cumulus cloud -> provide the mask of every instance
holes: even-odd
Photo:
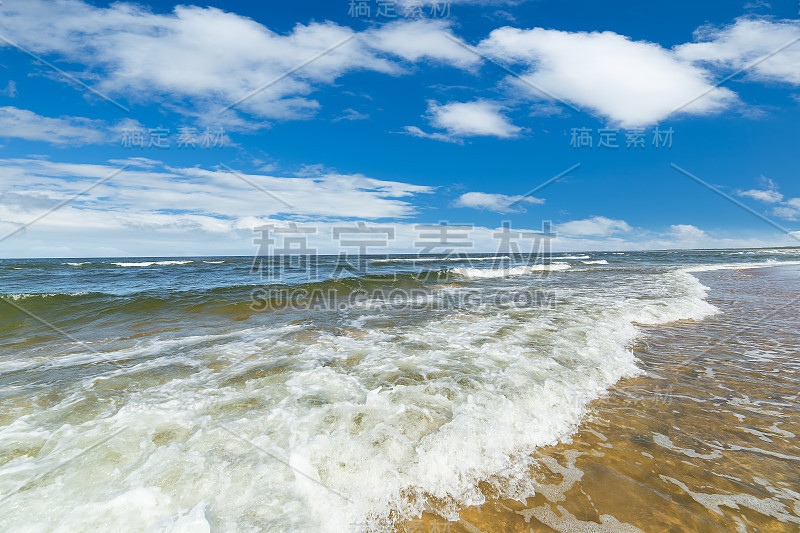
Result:
[[[762,177],[762,181],[765,187],[764,189],[753,189],[741,191],[736,191],[737,196],[748,197],[766,203],[777,203],[783,200],[783,195],[777,189],[777,185],[770,179]]]
[[[559,234],[578,236],[607,236],[616,234],[629,232],[633,229],[628,223],[623,220],[616,220],[600,216],[596,216],[588,219],[577,220],[564,223],[557,225],[556,229]]]
[[[429,60],[452,65],[463,68],[469,68],[479,63],[480,59],[477,55],[468,50],[449,30],[445,21],[441,20],[424,20],[399,21],[391,23],[365,33],[363,40],[371,48],[398,56],[410,62],[418,62],[422,60]]]
[[[96,89],[127,102],[158,102],[208,125],[212,119],[231,128],[263,127],[265,120],[283,120],[313,117],[321,105],[312,96],[320,86],[333,84],[348,73],[364,71],[393,75],[408,73],[418,64],[448,65],[471,71],[485,61],[465,48],[446,20],[403,20],[359,31],[330,22],[300,24],[281,34],[252,19],[212,7],[178,6],[170,13],[156,13],[138,4],[119,2],[101,8],[80,0],[6,2],[0,24],[0,32],[33,52],[79,64]],[[546,101],[564,101],[624,127],[652,125],[676,112],[697,115],[716,113],[739,101],[737,95],[728,88],[714,88],[715,69],[738,69],[800,37],[800,22],[743,18],[728,27],[701,27],[695,41],[671,49],[611,32],[571,32],[540,28],[524,29],[505,27],[494,30],[477,48],[488,57],[522,67],[522,76],[505,80],[513,89],[512,101],[523,97]],[[509,138],[521,131],[498,112],[498,104],[474,102],[461,104],[461,112],[479,112],[494,115],[481,126],[451,117],[445,105],[433,116],[451,136],[489,135]],[[800,45],[794,44],[750,70],[751,79],[800,84]],[[463,0],[467,4],[513,4],[499,0]],[[225,107],[238,103],[220,115]]]
[[[39,115],[31,111],[10,106],[0,107],[0,137],[15,138],[33,141],[43,141],[58,145],[76,145],[97,144],[107,142],[112,138],[112,134],[108,131],[108,127],[104,122],[80,117],[68,117],[52,118]]]
[[[544,200],[537,198],[518,195],[508,195],[477,192],[469,192],[460,196],[453,204],[457,207],[461,207],[491,211],[499,213],[521,212],[525,212],[523,204],[544,204]]]
[[[773,208],[772,214],[785,220],[794,221],[800,220],[800,198],[791,198],[781,204],[781,206]]]
[[[471,102],[455,102],[442,105],[433,101],[428,102],[427,117],[432,126],[447,132],[445,133],[427,133],[414,126],[406,126],[406,132],[413,135],[441,140],[451,141],[464,137],[485,136],[503,138],[511,138],[517,136],[522,130],[516,126],[502,113],[503,107],[497,103],[483,100]]]
[[[684,242],[686,241],[691,242],[706,238],[708,237],[705,231],[693,225],[681,224],[670,226],[670,234],[680,242]]]
[[[747,17],[736,20],[733,24],[722,27],[704,26],[696,31],[695,36],[697,42],[684,44],[676,48],[677,56],[687,61],[700,62],[729,69],[740,69],[748,67],[747,74],[750,79],[761,81],[777,81],[796,85],[800,84],[800,21],[794,20],[773,21],[773,20]]]
[[[753,199],[765,203],[775,205],[768,213],[785,220],[794,221],[800,220],[800,198],[793,198],[785,199],[784,195],[780,192],[777,184],[772,180],[762,176],[761,180],[763,188],[761,189],[739,190],[735,191],[736,195]]]
[[[236,110],[268,119],[304,118],[315,112],[320,105],[309,96],[319,84],[331,84],[348,72],[371,71],[397,75],[405,71],[402,61],[431,60],[466,67],[480,60],[444,35],[450,31],[442,21],[400,21],[359,33],[331,22],[298,24],[288,33],[277,33],[249,18],[211,7],[177,6],[172,13],[159,14],[132,3],[115,3],[107,7],[96,7],[80,0],[54,2],[27,0],[6,5],[0,23],[0,32],[38,54],[57,54],[68,60],[87,66],[98,81],[95,88],[106,94],[135,101],[166,101],[177,107],[191,102],[191,109],[183,109],[186,114],[215,115],[229,105],[239,101],[235,109],[226,111],[219,119],[234,125],[238,124]]]
[[[611,32],[570,32],[536,28],[528,30],[506,27],[495,30],[478,46],[485,54],[528,67],[519,79],[509,78],[509,82],[521,92],[540,99],[559,99],[587,109],[624,127],[643,126],[658,122],[681,108],[681,113],[708,114],[721,110],[736,100],[735,94],[726,88],[717,89],[702,99],[686,104],[714,87],[707,72],[678,57],[675,53],[654,43],[633,40],[628,37]]]

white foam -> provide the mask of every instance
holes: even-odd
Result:
[[[607,260],[594,260],[592,261],[582,261],[583,264],[590,265],[607,265],[609,264]]]
[[[505,260],[512,259],[508,256],[495,256],[493,257],[455,257],[433,258],[420,258],[416,257],[402,258],[376,259],[371,260],[372,263],[383,263],[406,262],[433,262],[456,261],[488,261]]]
[[[568,260],[570,259],[574,260],[587,259],[591,259],[591,256],[586,255],[583,255],[579,256],[566,256],[558,257],[555,259],[564,260]]]
[[[61,296],[82,296],[90,293],[83,291],[85,292],[63,293],[27,293],[5,294],[1,295],[4,297],[15,301],[38,297],[41,298],[47,298]]]
[[[73,266],[78,267],[83,265],[90,264],[89,262],[70,262],[66,263],[62,263],[62,265]]]
[[[689,273],[696,272],[702,272],[720,270],[743,270],[779,266],[785,266],[800,265],[800,261],[787,261],[767,260],[769,261],[750,263],[733,263],[715,264],[701,265],[683,268],[682,270]]]
[[[156,265],[160,266],[181,265],[193,263],[193,261],[186,260],[182,261],[178,260],[171,260],[169,261],[163,261],[141,262],[115,262],[110,264],[122,267],[146,267]]]
[[[455,518],[459,507],[485,502],[478,482],[487,482],[503,497],[522,498],[536,489],[530,475],[534,448],[556,443],[576,430],[589,403],[622,377],[639,373],[630,345],[640,332],[633,322],[652,324],[707,315],[716,311],[704,301],[706,288],[687,272],[646,275],[624,287],[613,278],[608,286],[570,287],[557,294],[560,304],[544,313],[540,309],[507,311],[488,309],[419,316],[405,323],[390,316],[368,314],[353,332],[325,330],[311,320],[272,328],[252,327],[216,336],[132,339],[114,353],[119,361],[137,361],[130,380],[122,369],[91,375],[93,353],[66,355],[57,351],[51,362],[80,368],[81,382],[60,401],[26,413],[12,424],[0,427],[0,451],[34,449],[0,466],[0,494],[70,458],[55,476],[46,477],[3,502],[3,517],[7,530],[113,531],[122,529],[160,531],[254,530],[336,533],[391,530],[392,517],[409,519],[432,507],[446,517]],[[75,419],[80,405],[92,405],[91,419]],[[530,280],[519,278],[505,283],[524,288]],[[123,427],[124,432],[93,449],[89,449]],[[113,391],[112,401],[95,400],[104,391]]]
[[[535,272],[554,271],[561,271],[570,269],[570,264],[560,262],[556,262],[548,265],[531,265],[512,267],[500,269],[459,268],[454,268],[449,271],[453,273],[469,279],[478,279],[499,278],[531,274]]]

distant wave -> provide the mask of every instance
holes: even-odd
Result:
[[[608,261],[604,260],[594,260],[592,261],[582,261],[583,264],[590,265],[608,265]]]
[[[88,262],[69,262],[67,263],[62,263],[62,265],[73,266],[77,267],[80,266],[85,265],[90,263]]]
[[[583,259],[591,259],[591,256],[585,255],[581,256],[569,256],[557,257],[554,259],[565,260],[572,259],[576,260]]]
[[[710,265],[701,265],[683,268],[682,271],[690,273],[720,270],[741,270],[781,266],[785,266],[800,265],[800,261],[783,261],[769,260],[764,262],[750,263],[734,263]]]
[[[505,259],[512,259],[508,256],[497,256],[493,257],[456,257],[434,258],[418,258],[414,257],[410,258],[401,258],[379,259],[370,260],[373,263],[383,263],[406,262],[430,262],[453,261],[485,261]]]
[[[110,264],[123,267],[144,267],[156,265],[162,266],[173,265],[181,265],[186,264],[193,263],[193,261],[185,260],[187,261],[163,261],[141,262],[132,263],[116,262]]]
[[[469,279],[498,278],[530,274],[535,272],[568,270],[571,266],[566,263],[558,262],[547,265],[534,265],[520,266],[502,269],[455,268],[449,271],[453,273]]]
[[[224,261],[203,261],[203,263],[210,264],[221,264],[226,262]]]
[[[15,301],[33,298],[48,298],[68,296],[69,297],[90,295],[90,292],[76,292],[74,293],[27,293],[5,294],[0,294],[0,297],[8,298]]]

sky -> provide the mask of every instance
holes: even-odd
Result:
[[[425,225],[465,226],[462,251],[497,252],[496,230],[506,224],[515,231],[540,231],[548,221],[557,235],[552,248],[563,251],[765,247],[800,245],[800,5],[795,1],[672,2],[517,0],[336,0],[293,2],[211,1],[195,3],[58,0],[3,0],[0,6],[0,258],[253,255],[258,249],[256,227],[293,228],[319,253],[337,253],[349,248],[342,235],[360,228],[392,228],[391,237],[366,252],[421,252]]]

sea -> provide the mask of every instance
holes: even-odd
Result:
[[[265,261],[247,257],[3,259],[0,269],[0,532],[273,532],[468,531],[797,531],[800,526],[800,452],[797,448],[800,343],[797,339],[800,249],[556,253],[539,260],[512,255],[408,256],[281,258]]]

